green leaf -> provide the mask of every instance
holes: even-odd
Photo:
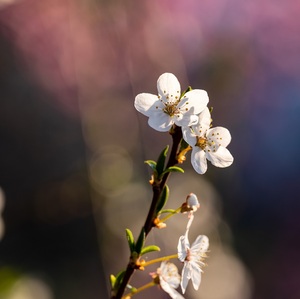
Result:
[[[146,235],[145,234],[145,230],[143,227],[136,243],[135,250],[138,254],[140,254],[144,245]]]
[[[165,164],[165,162],[169,148],[168,144],[163,151],[161,153],[158,158],[156,168],[158,175],[162,174],[164,170]]]
[[[181,98],[188,92],[192,90],[192,87],[191,86],[187,86],[189,87],[184,91],[182,93],[180,98]]]
[[[151,160],[147,160],[143,162],[147,164],[154,170],[155,171],[156,171],[156,167],[157,163],[155,161]]]
[[[163,174],[169,172],[179,172],[184,173],[184,171],[181,167],[175,166],[171,166],[167,168],[163,173]]]
[[[165,185],[163,190],[160,196],[160,198],[157,205],[156,210],[156,214],[158,214],[162,209],[165,205],[168,199],[169,195],[169,189],[168,185]]]
[[[126,235],[128,243],[130,250],[131,254],[135,249],[135,244],[133,235],[130,229],[126,229]]]
[[[116,279],[116,277],[112,274],[111,273],[110,278],[111,287],[113,290],[115,285]]]
[[[114,289],[118,290],[119,286],[121,285],[121,283],[126,271],[124,270],[123,270],[119,272],[115,278]]]
[[[142,255],[143,255],[150,252],[156,251],[160,251],[160,248],[158,246],[154,245],[149,245],[151,246],[147,246],[142,249],[141,254]]]

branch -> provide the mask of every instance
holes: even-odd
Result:
[[[157,217],[156,210],[157,205],[162,192],[170,175],[170,171],[164,174],[162,180],[158,183],[154,182],[153,187],[153,193],[152,202],[143,228],[147,237],[153,227],[153,220]],[[173,141],[172,147],[169,158],[166,168],[171,166],[175,166],[178,162],[177,158],[178,150],[182,137],[181,127],[174,126],[170,131]],[[135,264],[129,261],[121,284],[117,292],[117,294],[112,296],[111,299],[121,299],[125,291],[126,287],[129,282],[131,277],[135,271]]]

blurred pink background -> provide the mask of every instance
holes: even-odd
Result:
[[[0,0],[0,184],[3,204],[0,249],[0,298],[11,299],[23,294],[24,299],[108,298],[108,276],[126,266],[128,255],[124,233],[127,226],[137,234],[147,211],[152,192],[147,183],[150,173],[142,161],[156,158],[163,147],[171,142],[168,135],[153,131],[147,124],[147,119],[136,112],[133,106],[134,97],[141,92],[156,93],[156,79],[164,72],[174,72],[184,90],[188,85],[207,90],[213,110],[213,123],[229,129],[233,138],[229,148],[235,158],[234,164],[228,169],[209,168],[204,177],[194,173],[188,160],[184,165],[186,175],[174,174],[170,181],[171,193],[170,203],[181,203],[189,192],[197,193],[202,205],[194,231],[195,235],[205,233],[211,238],[211,250],[199,292],[193,292],[191,285],[185,298],[234,299],[299,298],[300,292],[299,227],[300,138],[297,129],[300,125],[300,18],[300,3],[290,0],[285,1],[191,0],[147,0],[143,1],[57,0]],[[172,254],[187,221],[182,216],[178,222],[174,219],[162,233],[155,231],[149,241],[160,243],[163,253]],[[142,298],[169,298],[166,294],[157,289],[145,291]],[[145,272],[143,278],[132,281],[138,285],[150,278]]]

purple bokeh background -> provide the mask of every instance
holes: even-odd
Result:
[[[127,148],[134,160],[149,159],[149,153],[160,151],[164,136],[153,132],[143,138],[143,153],[138,144],[142,134],[150,133],[145,120],[135,113],[132,103],[136,94],[142,92],[156,93],[155,81],[162,72],[173,72],[184,86],[206,89],[212,101],[214,123],[229,128],[233,138],[229,148],[235,158],[234,165],[224,170],[209,168],[206,176],[222,196],[223,216],[233,232],[233,247],[251,274],[253,281],[252,299],[296,298],[300,296],[299,278],[300,274],[299,241],[300,217],[298,188],[300,181],[300,135],[297,131],[300,125],[300,18],[300,3],[291,0],[283,1],[265,0],[248,2],[235,0],[141,1],[50,1],[26,0],[0,6],[0,116],[1,158],[0,185],[5,193],[6,205],[3,216],[6,227],[6,233],[0,244],[0,265],[18,267],[24,270],[45,272],[55,291],[55,298],[99,298],[98,293],[104,292],[105,285],[97,282],[107,275],[98,257],[102,250],[98,248],[89,190],[90,184],[88,177],[89,159],[101,144],[116,142]],[[68,277],[77,269],[84,273],[82,280]],[[144,169],[135,169],[137,176],[145,176]],[[74,291],[74,282],[80,285],[80,291]]]

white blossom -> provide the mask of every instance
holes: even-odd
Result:
[[[185,235],[180,237],[178,244],[178,257],[181,262],[184,262],[184,264],[181,276],[181,284],[182,292],[185,293],[186,288],[189,281],[191,278],[194,289],[197,291],[201,282],[201,273],[203,272],[202,267],[205,265],[203,261],[206,256],[207,251],[209,246],[209,240],[207,236],[203,235],[199,235],[191,246],[188,239],[188,227]]]
[[[207,159],[215,166],[223,168],[230,166],[233,162],[233,157],[227,148],[226,148],[231,141],[231,137],[230,133],[226,128],[222,127],[218,127],[210,128],[211,120],[211,116],[208,108],[206,107],[199,115],[197,124],[187,127],[182,127],[183,136],[184,140],[192,147],[191,159],[192,165],[196,172],[200,174],[204,174],[207,169]]]
[[[165,261],[163,261],[157,271],[159,278],[160,285],[163,290],[170,295],[171,298],[176,299],[184,299],[184,298],[180,293],[175,290],[177,289],[179,285],[181,280],[179,275],[178,270],[175,264]]]
[[[173,73],[163,73],[158,79],[157,83],[158,95],[154,95],[149,93],[141,93],[136,96],[134,105],[137,110],[149,118],[148,123],[154,129],[162,132],[169,131],[173,124],[180,126],[190,126],[194,124],[198,121],[198,115],[206,106],[209,100],[207,92],[200,89],[196,89],[186,92],[182,98],[181,95],[181,89],[179,81]]]

